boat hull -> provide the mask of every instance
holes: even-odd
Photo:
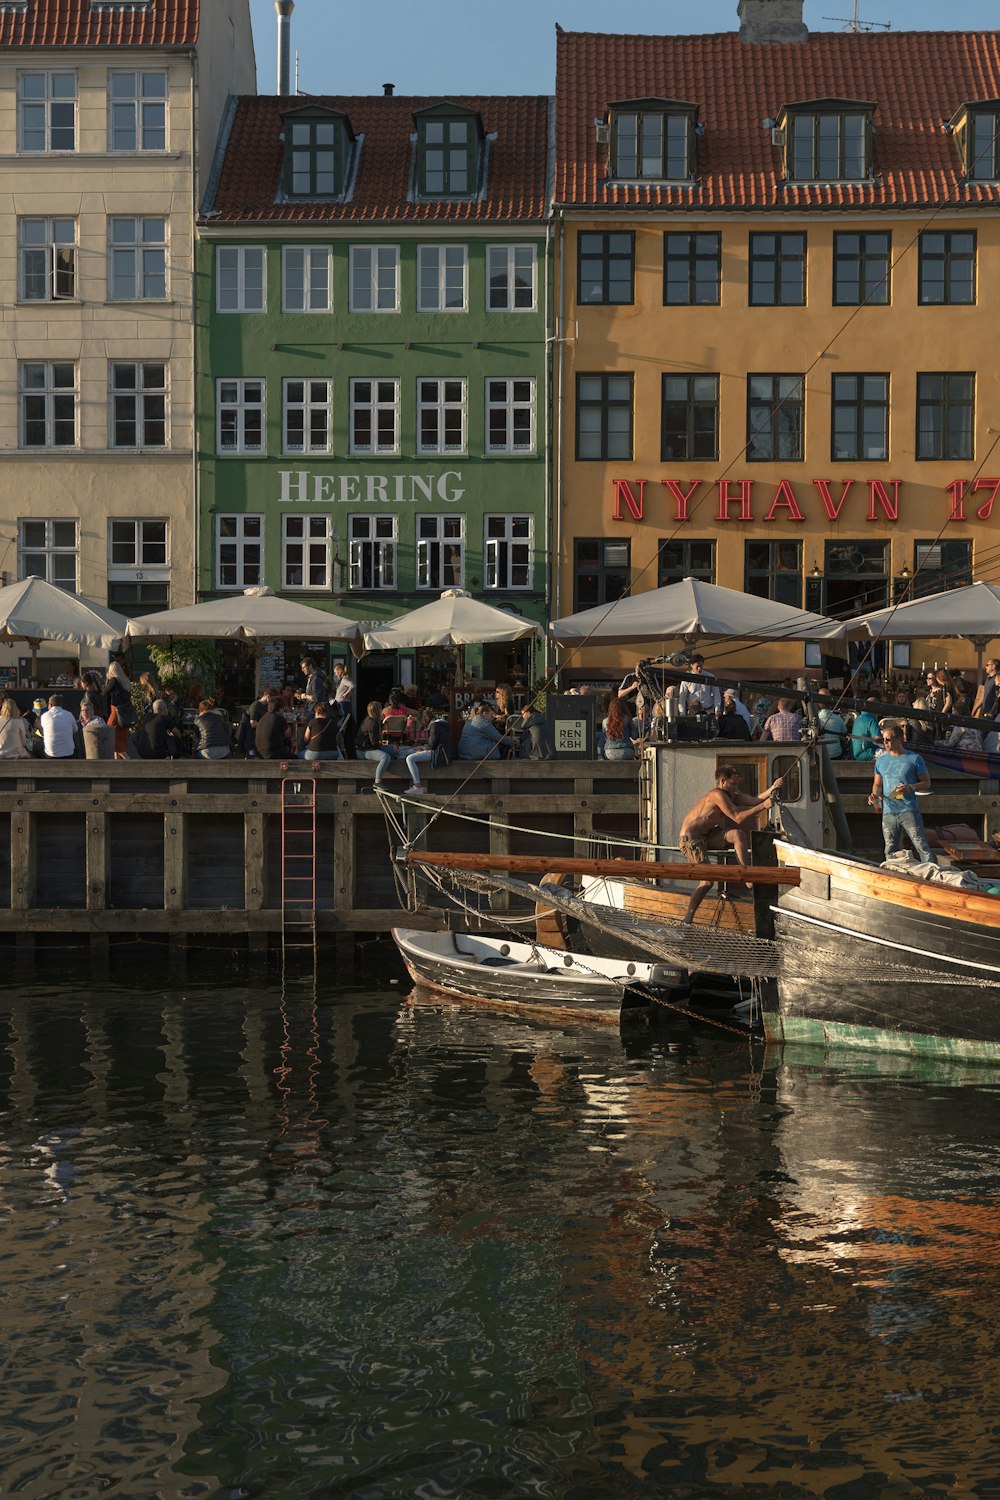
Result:
[[[799,864],[803,874],[800,886],[784,889],[773,910],[776,935],[784,955],[774,1003],[765,1003],[763,1022],[768,1039],[985,1061],[1000,1062],[1000,899],[941,884],[918,881],[848,859],[779,844],[779,861]]]

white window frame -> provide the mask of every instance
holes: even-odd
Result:
[[[37,361],[37,360],[20,361],[18,371],[19,403],[19,447],[27,452],[69,451],[79,447],[79,366],[72,360]],[[28,444],[26,440],[27,417],[26,410],[26,398],[42,397],[44,405],[45,444]],[[54,440],[56,419],[55,404],[58,397],[71,395],[73,403],[73,442],[56,444]],[[25,384],[26,370],[40,366],[45,372],[43,386],[28,388]],[[71,368],[73,372],[73,387],[54,384],[54,372],[57,367]]]
[[[400,309],[400,251],[398,245],[375,244],[371,245],[351,245],[349,255],[349,309],[351,313],[380,315],[398,313]],[[380,282],[383,273],[392,273],[393,299],[392,305],[379,306]],[[364,265],[367,257],[367,271]]]
[[[465,517],[463,513],[439,514],[425,514],[416,517],[416,544],[417,590],[439,592],[447,588],[464,587],[466,540]],[[459,566],[457,578],[445,582],[444,547],[456,543],[459,551]],[[457,535],[445,536],[446,529],[457,525]],[[436,568],[431,567],[436,561]]]
[[[349,555],[349,590],[371,592],[395,589],[397,572],[398,523],[395,515],[385,515],[377,513],[351,514],[348,518]],[[380,580],[367,585],[363,580],[365,571],[370,571],[371,578]],[[365,566],[365,551],[369,553],[367,570]]]
[[[282,515],[282,590],[300,592],[332,592],[332,554],[333,534],[332,519],[329,514],[318,512],[304,512]],[[290,582],[290,550],[297,545],[302,547],[302,583]],[[306,582],[308,573],[317,563],[323,567],[325,580],[321,583]],[[296,528],[301,528],[301,535],[295,535]]]
[[[18,572],[20,580],[30,576],[25,560],[26,554],[34,559],[44,555],[44,572],[39,576],[33,562],[31,572],[57,587],[76,593],[79,585],[79,522],[71,517],[40,518],[36,517],[21,517],[18,522]],[[71,587],[65,579],[61,581],[52,577],[52,565],[55,559],[73,557],[73,577]],[[43,545],[28,545],[25,540],[25,529],[29,526],[45,526]],[[72,526],[74,540],[72,545],[57,544],[54,539],[56,526]]]
[[[491,313],[500,312],[529,313],[537,311],[537,258],[536,247],[532,244],[511,243],[487,245],[486,286],[486,312]],[[519,258],[530,258],[530,301],[519,305],[516,300],[519,289],[516,280]],[[504,302],[493,302],[493,281],[495,276],[504,278]]]
[[[398,454],[400,450],[400,381],[398,377],[372,377],[368,378],[352,378],[350,382],[350,454]],[[359,444],[356,440],[356,418],[359,413],[366,410],[370,413],[370,427],[372,439],[371,444]],[[392,413],[393,436],[391,445],[379,440],[380,417],[386,413]],[[372,388],[369,397],[363,397],[362,391],[364,387]],[[378,388],[391,388],[391,395]]]
[[[310,315],[328,313],[332,310],[333,278],[333,257],[332,246],[284,246],[282,250],[282,312]],[[290,295],[289,266],[294,257],[302,257],[302,305],[294,305]],[[325,301],[312,306],[313,278],[320,272],[325,275]]]
[[[534,522],[531,513],[487,513],[484,517],[484,585],[487,590],[501,592],[529,592],[533,587]],[[526,583],[516,583],[510,581],[514,566],[525,566],[527,570]],[[514,524],[527,521],[527,536],[514,536]],[[514,561],[514,551],[521,548],[525,549],[526,556],[523,562]],[[500,574],[504,556],[506,576],[501,582]],[[491,536],[491,522],[495,532]]]
[[[114,360],[108,362],[109,407],[108,416],[108,448],[117,451],[167,451],[170,445],[169,363],[164,360]],[[136,443],[122,445],[116,441],[117,407],[119,399],[135,401]],[[163,443],[147,442],[147,423],[157,420],[147,414],[147,398],[163,397]],[[116,373],[119,369],[131,367],[135,372],[135,386],[123,387],[116,385]],[[151,369],[163,369],[163,386],[146,385],[147,373]]]
[[[109,517],[107,529],[108,542],[107,563],[108,582],[130,582],[169,581],[170,571],[170,521],[165,517],[138,518]],[[131,561],[115,557],[116,548],[131,545]],[[162,558],[155,555],[162,548]],[[131,532],[131,544],[128,539]],[[155,534],[154,529],[162,534]]]
[[[288,377],[283,380],[283,411],[282,432],[283,440],[282,453],[287,454],[311,454],[330,453],[332,449],[333,419],[333,381],[325,377]],[[293,411],[301,411],[303,415],[303,442],[299,445],[292,444],[289,435],[289,414]],[[313,442],[311,437],[312,415],[318,411],[324,412],[326,425],[326,438],[322,444]],[[302,400],[291,400],[291,388],[295,386],[302,386]],[[317,398],[315,388],[323,388],[323,394]]]
[[[25,215],[17,218],[18,244],[18,297],[20,302],[31,303],[78,301],[78,251],[79,229],[76,217],[59,215],[48,217]],[[41,256],[46,280],[46,295],[42,297],[30,297],[27,291],[27,256]],[[43,241],[34,243],[24,243],[28,225],[42,226]],[[64,232],[67,225],[72,225],[73,240],[56,238]],[[59,290],[60,279],[64,284],[67,276],[72,280],[72,291]]]
[[[259,245],[226,246],[216,247],[216,309],[218,313],[229,315],[263,313],[267,312],[267,247]],[[250,305],[247,300],[248,278],[247,273],[249,257],[259,258],[260,278],[260,305]],[[223,306],[223,288],[224,260],[232,258],[233,262],[232,270],[235,274],[235,305]]]
[[[31,69],[18,72],[17,93],[17,148],[19,154],[34,156],[49,155],[71,155],[77,153],[79,142],[79,87],[77,73],[72,69]],[[54,105],[68,103],[71,98],[73,107],[73,147],[52,147],[52,109]],[[24,145],[24,106],[31,106],[43,105],[45,117],[44,137],[46,143],[39,149],[31,149]],[[44,78],[44,92],[36,97],[26,97],[23,88],[26,78]],[[53,81],[57,78],[73,78],[73,94],[55,96],[52,91]]]
[[[109,302],[164,302],[169,300],[168,257],[169,222],[165,216],[159,215],[140,216],[114,215],[108,217],[107,226],[108,245],[107,298]],[[122,296],[116,295],[116,284],[119,278],[118,262],[126,257],[132,257],[131,290],[130,295]],[[132,239],[115,239],[116,226],[131,226]],[[146,290],[147,280],[154,277],[162,282],[163,290],[147,294]],[[162,225],[162,237],[154,238],[155,226]]]
[[[446,314],[464,313],[468,311],[468,247],[463,244],[450,244],[418,245],[417,262],[417,311]],[[449,279],[456,270],[461,274],[461,302],[449,304]],[[429,290],[425,289],[425,280],[430,283]]]
[[[220,591],[238,591],[262,585],[264,581],[264,548],[265,516],[260,513],[228,513],[215,516],[215,588]],[[233,548],[236,582],[228,583],[223,580],[223,548]],[[235,535],[222,536],[223,523],[235,523]],[[246,524],[250,521],[258,523],[257,535],[248,535]]]
[[[169,74],[166,69],[148,70],[123,70],[111,69],[108,74],[107,89],[107,151],[114,155],[161,154],[169,151],[169,103],[170,83]],[[131,109],[135,144],[128,146],[116,146],[114,142],[116,109]],[[163,117],[163,145],[147,146],[144,142],[147,129],[159,129],[158,125],[148,126],[145,117],[147,105],[153,107],[162,105]],[[133,92],[131,96],[117,96],[114,92],[114,79],[133,79]],[[145,95],[145,80],[163,78],[164,90],[163,95]]]
[[[417,451],[422,454],[465,454],[467,445],[467,380],[462,377],[418,377],[416,384],[417,421],[416,436]],[[458,443],[450,443],[445,440],[447,416],[458,412],[460,428]],[[424,439],[424,413],[433,413],[436,431],[436,441],[427,444]],[[459,396],[449,399],[447,393],[450,386],[458,387]]]
[[[266,381],[262,378],[235,378],[221,377],[216,380],[216,426],[217,452],[220,457],[238,454],[265,454],[267,449],[266,406]],[[222,440],[222,424],[223,412],[232,410],[236,415],[236,443],[232,446],[224,446]],[[261,439],[259,444],[247,444],[247,414],[258,412],[260,416]],[[233,398],[226,398],[224,387],[234,387]],[[259,388],[259,400],[246,398],[253,393],[253,388]]]
[[[485,427],[484,438],[486,453],[523,454],[534,454],[536,450],[537,434],[536,383],[534,377],[486,377],[484,386],[485,398]],[[529,412],[530,436],[527,444],[514,442],[515,415],[518,410]],[[492,411],[503,411],[505,415],[506,438],[503,444],[492,443],[491,438],[491,415]],[[515,400],[515,390],[521,383],[529,387],[529,395]],[[504,386],[503,399],[498,399],[493,387]]]

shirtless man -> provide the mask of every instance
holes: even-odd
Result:
[[[715,787],[699,800],[685,816],[679,833],[679,849],[690,864],[708,863],[709,848],[722,849],[728,844],[733,847],[741,865],[749,864],[749,841],[743,826],[751,821],[761,809],[773,806],[775,793],[782,784],[782,777],[772,783],[762,796],[753,798],[740,791],[740,777],[736,766],[724,765],[718,768]],[[691,896],[683,922],[691,924],[696,911],[715,882],[705,881],[698,884]]]

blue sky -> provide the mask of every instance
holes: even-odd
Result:
[[[292,22],[292,46],[300,55],[300,89],[309,93],[380,94],[383,82],[393,81],[399,94],[494,93],[551,93],[554,79],[554,30],[557,20],[565,29],[645,33],[736,30],[738,0],[703,0],[697,5],[682,5],[663,0],[561,0],[506,0],[506,5],[478,5],[467,0],[434,0],[426,7],[409,0],[386,0],[360,5],[356,0],[297,0]],[[888,22],[895,30],[940,29],[944,19],[949,29],[994,29],[998,23],[997,6],[984,0],[966,0],[954,9],[923,0],[858,0],[860,20]],[[272,0],[251,0],[260,92],[275,92],[275,14]],[[806,0],[804,16],[811,31],[845,30],[836,18],[850,19],[855,0]]]

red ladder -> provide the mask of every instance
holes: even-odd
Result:
[[[283,778],[281,785],[281,902],[283,947],[316,948],[316,780],[310,776],[293,775]]]

